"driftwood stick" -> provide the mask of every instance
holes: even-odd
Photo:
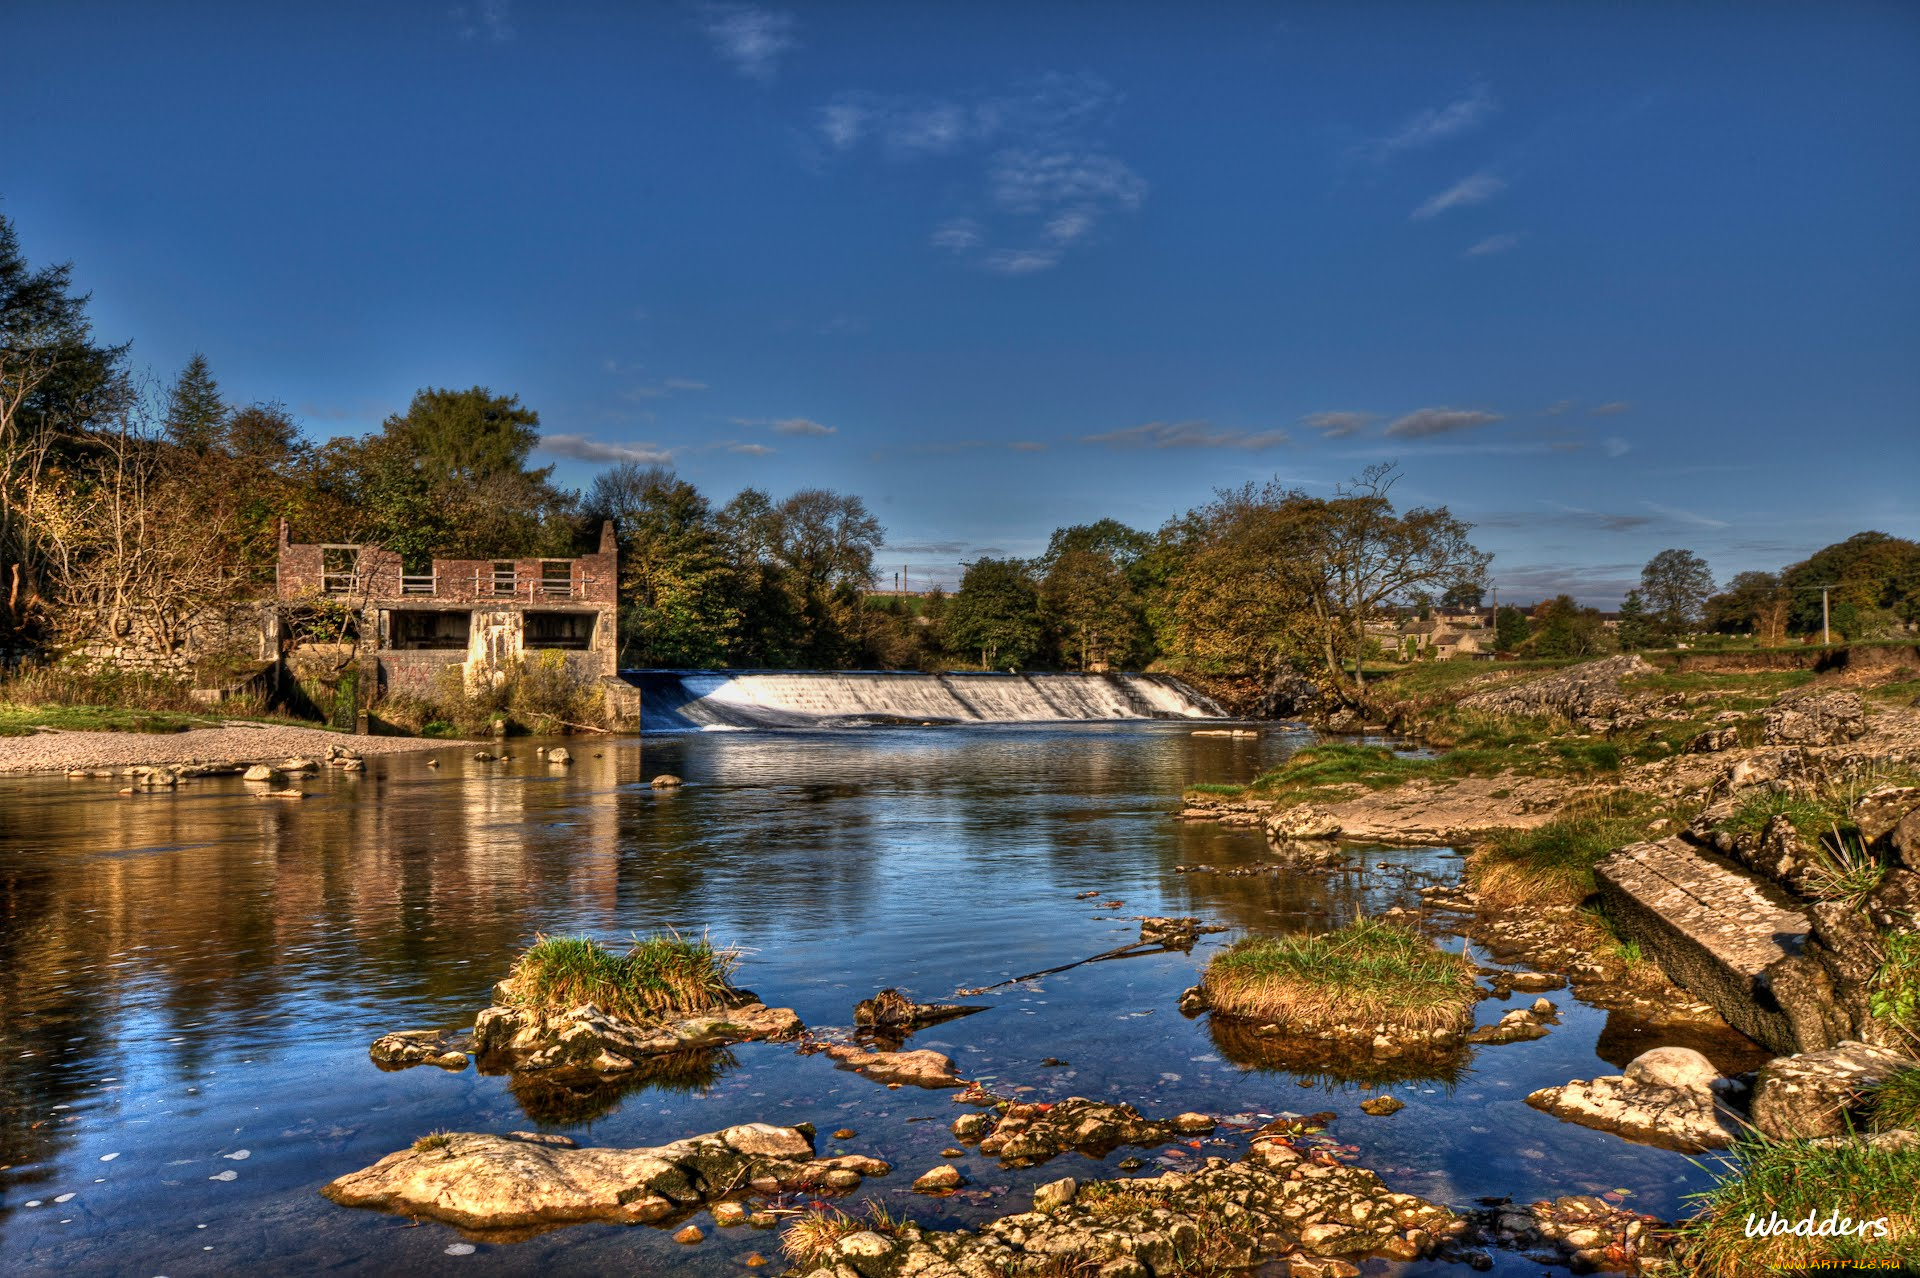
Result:
[[[1016,984],[1043,976],[1062,972],[1088,963],[1155,953],[1170,952],[1172,947],[1156,942],[1137,942],[1065,964],[977,988],[963,988],[955,991],[952,997],[971,997],[1005,986]]]

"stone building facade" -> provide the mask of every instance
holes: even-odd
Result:
[[[581,681],[604,681],[617,676],[617,551],[613,524],[603,524],[597,553],[565,558],[438,559],[410,566],[396,553],[372,544],[298,543],[282,520],[277,563],[277,609],[269,639],[280,656],[294,657],[304,648],[356,647],[377,682],[377,694],[431,695],[448,669],[457,669],[470,688],[499,677],[523,660],[556,651]]]

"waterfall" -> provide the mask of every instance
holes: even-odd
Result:
[[[678,731],[712,728],[808,728],[850,726],[898,719],[958,723],[1003,723],[1220,718],[1224,710],[1175,676],[1150,674],[1000,674],[996,673],[635,671],[621,676],[641,690],[642,731]]]

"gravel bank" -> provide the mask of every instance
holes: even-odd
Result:
[[[274,763],[292,756],[321,757],[329,745],[343,746],[365,755],[404,753],[472,745],[454,740],[361,735],[292,726],[232,724],[217,728],[202,728],[169,734],[98,731],[52,731],[14,737],[0,737],[0,773],[61,772],[78,768],[120,768],[133,766],[222,761]]]

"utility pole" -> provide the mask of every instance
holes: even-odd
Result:
[[[1830,618],[1829,599],[1830,585],[1824,585],[1820,587],[1822,594],[1823,624],[1823,646],[1830,646],[1831,642],[1830,633]]]

